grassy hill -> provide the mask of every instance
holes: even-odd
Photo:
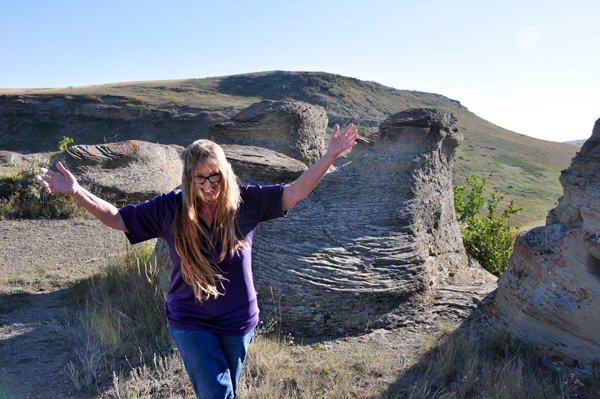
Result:
[[[458,119],[465,141],[459,148],[454,169],[455,184],[462,184],[465,177],[474,173],[488,176],[488,187],[515,199],[516,205],[525,209],[513,222],[529,226],[542,224],[549,209],[553,208],[562,191],[558,178],[579,148],[570,144],[539,140],[501,128],[482,119],[456,101],[437,94],[393,89],[377,83],[327,73],[274,71],[212,78],[127,83],[48,89],[0,89],[0,150],[31,152],[55,150],[63,135],[73,137],[76,145],[135,139],[171,144],[188,145],[192,140],[205,136],[208,125],[224,120],[253,103],[263,99],[302,101],[323,106],[329,116],[330,124],[354,122],[363,131],[376,131],[378,124],[390,115],[409,108],[422,107],[443,109],[452,112]],[[116,113],[113,118],[106,110]]]

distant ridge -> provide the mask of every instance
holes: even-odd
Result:
[[[516,205],[526,208],[515,220],[526,225],[541,224],[562,193],[559,181],[560,171],[568,167],[579,147],[570,144],[539,140],[501,128],[475,115],[459,102],[438,94],[396,89],[373,82],[322,72],[298,72],[273,71],[210,78],[123,83],[103,85],[46,89],[0,89],[0,149],[21,152],[56,151],[56,144],[65,136],[74,138],[76,144],[94,144],[137,139],[165,144],[187,145],[195,139],[205,137],[207,127],[214,123],[224,121],[255,102],[265,99],[284,101],[300,101],[322,106],[328,115],[329,125],[353,122],[364,132],[377,131],[377,125],[391,115],[409,108],[437,108],[452,112],[457,118],[465,140],[458,150],[454,170],[454,184],[462,184],[471,173],[488,177],[488,188],[515,198]],[[590,120],[590,133],[594,122]]]
[[[588,139],[582,139],[580,140],[567,141],[563,143],[575,145],[579,147],[582,147],[583,145],[587,140]]]

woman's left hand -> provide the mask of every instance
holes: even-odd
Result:
[[[354,126],[351,122],[342,133],[339,133],[339,126],[336,124],[333,129],[333,132],[329,140],[329,145],[328,152],[335,158],[341,154],[345,150],[356,145],[357,129],[353,128]]]
[[[328,152],[305,172],[292,184],[284,187],[282,199],[282,208],[284,212],[294,206],[297,202],[303,199],[313,190],[337,157],[345,150],[356,145],[357,131],[353,124],[349,124],[343,132],[339,134],[339,126],[336,124],[333,129],[333,132],[330,138]]]

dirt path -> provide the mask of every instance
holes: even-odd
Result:
[[[85,394],[75,391],[67,366],[74,356],[70,348],[61,343],[61,334],[54,328],[56,319],[61,317],[62,308],[68,305],[66,291],[78,281],[100,271],[101,267],[124,251],[126,247],[124,234],[111,230],[95,220],[13,220],[0,222],[0,399],[43,398],[100,398],[102,394]],[[365,335],[337,339],[324,342],[330,348],[351,353],[363,350],[390,353],[393,357],[417,350],[423,333],[437,329],[439,319],[443,318],[453,325],[458,325],[473,312],[479,302],[487,296],[494,286],[476,286],[472,287],[442,287],[432,310],[411,319],[402,327],[392,330],[377,330]]]
[[[94,220],[8,220],[0,223],[0,398],[91,398],[96,396],[76,392],[66,366],[73,355],[70,349],[61,343],[61,336],[53,327],[67,302],[65,291],[76,282],[98,271],[104,264],[125,248],[124,234],[113,231]]]

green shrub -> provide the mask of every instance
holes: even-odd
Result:
[[[14,176],[0,178],[0,219],[11,218],[35,218],[39,217],[66,218],[73,216],[84,216],[86,212],[72,197],[60,194],[48,194],[42,184],[35,179],[41,168],[49,168],[49,160],[35,156],[28,160],[27,164]],[[62,141],[58,143],[59,152],[52,155],[49,159],[66,150],[68,144],[72,143],[73,139],[64,136]]]
[[[510,217],[524,209],[515,207],[513,198],[499,216],[497,216],[498,208],[505,195],[497,196],[494,192],[489,193],[490,198],[487,202],[483,194],[488,179],[484,176],[480,183],[476,174],[470,177],[465,179],[470,188],[470,192],[466,196],[466,185],[454,186],[454,205],[457,219],[460,225],[464,245],[467,252],[481,264],[487,270],[498,277],[502,274],[512,254],[517,228],[512,228],[509,224]],[[488,214],[481,217],[479,215],[485,204]]]

